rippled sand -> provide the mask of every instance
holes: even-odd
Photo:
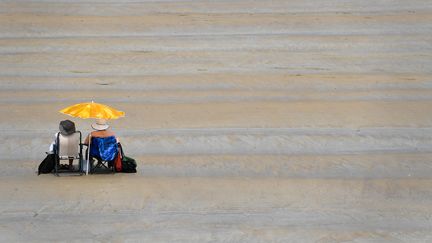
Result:
[[[432,242],[431,226],[432,175],[432,4],[426,0],[358,1],[331,0],[324,2],[305,0],[248,1],[144,1],[40,1],[0,1],[0,217],[0,242],[89,241],[176,242]],[[36,176],[35,172],[46,151],[60,120],[69,118],[56,112],[67,105],[91,100],[109,104],[127,113],[126,118],[110,122],[127,153],[139,161],[139,173],[57,178],[51,175]],[[89,133],[91,121],[73,119],[84,134]]]

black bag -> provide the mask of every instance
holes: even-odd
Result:
[[[55,154],[48,154],[45,159],[41,162],[38,168],[38,175],[43,174],[51,173],[54,169],[55,165]]]
[[[122,148],[121,144],[119,144],[119,148],[121,153],[122,162],[121,160],[122,166],[122,168],[121,172],[126,173],[136,173],[137,171],[136,169],[137,165],[136,160],[132,158],[124,155],[124,152]]]
[[[129,173],[136,173],[137,171],[136,169],[137,165],[136,161],[134,159],[127,156],[123,156],[125,157],[122,157],[122,171],[120,172]]]

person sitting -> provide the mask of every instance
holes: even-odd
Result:
[[[49,154],[54,154],[57,147],[57,138],[59,133],[63,135],[64,136],[68,136],[73,134],[76,132],[75,123],[69,120],[64,120],[59,123],[59,132],[55,133],[54,140],[51,144],[49,148]],[[74,169],[73,164],[73,158],[69,158],[69,170],[73,170]]]
[[[94,158],[98,160],[100,165],[100,161],[105,161],[109,162],[109,165],[112,166],[111,162],[112,162],[117,154],[118,150],[117,144],[119,141],[112,130],[110,130],[108,125],[105,119],[98,119],[95,123],[91,125],[95,131],[91,132],[86,138],[84,144],[89,145],[91,150],[89,151],[90,157],[90,161],[93,163]]]

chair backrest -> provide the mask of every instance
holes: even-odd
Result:
[[[117,141],[115,137],[116,136],[111,136],[107,137],[91,137],[90,152],[90,156],[100,158],[104,161],[113,161],[116,156],[118,152],[118,148]]]
[[[74,157],[76,158],[80,156],[81,133],[80,132],[76,132],[74,133],[66,136],[59,133],[58,136],[57,141],[58,147],[57,152],[59,157]]]

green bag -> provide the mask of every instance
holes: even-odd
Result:
[[[121,164],[122,162],[121,172],[128,173],[136,173],[137,171],[136,169],[137,165],[136,160],[132,158],[124,155],[124,152],[122,147],[120,143],[118,143],[118,146],[120,150],[121,154],[121,159],[122,157]]]
[[[120,172],[129,173],[136,173],[137,171],[136,169],[137,165],[136,160],[132,158],[127,156],[123,156],[122,159],[122,171]]]

